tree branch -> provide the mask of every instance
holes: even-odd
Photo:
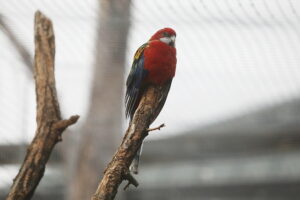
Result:
[[[97,31],[95,41],[95,60],[92,74],[93,74],[89,106],[86,116],[86,119],[82,126],[82,130],[84,130],[84,135],[74,138],[74,135],[68,142],[73,140],[72,147],[64,145],[67,150],[68,161],[70,174],[70,178],[68,186],[68,199],[77,200],[89,199],[94,193],[97,187],[99,181],[98,177],[100,172],[104,170],[108,161],[110,161],[113,154],[118,146],[121,137],[123,114],[122,115],[123,99],[123,85],[125,72],[127,37],[130,25],[130,12],[132,5],[130,0],[97,0],[98,4]],[[78,145],[73,145],[75,141]],[[101,157],[99,160],[99,153]]]
[[[17,51],[20,55],[23,60],[24,63],[27,67],[30,72],[31,77],[32,76],[33,70],[33,69],[32,57],[29,52],[26,48],[18,39],[14,33],[5,22],[4,19],[4,17],[0,15],[0,27],[16,49]]]
[[[156,116],[156,112],[160,102],[162,96],[169,87],[165,85],[163,86],[150,86],[146,91],[142,98],[140,103],[128,128],[122,142],[117,151],[108,165],[104,173],[104,176],[99,184],[95,194],[93,195],[92,200],[113,200],[117,192],[119,186],[123,180],[127,180],[132,184],[136,186],[139,184],[136,181],[128,177],[132,177],[129,172],[129,167],[137,151],[141,145],[144,139],[148,134],[148,129],[150,125]],[[125,189],[129,186],[127,186],[123,189]]]
[[[37,128],[35,136],[32,142],[28,148],[26,156],[18,174],[15,179],[8,195],[7,200],[30,200],[44,173],[47,162],[54,147],[57,142],[61,141],[62,132],[69,126],[77,122],[79,116],[77,115],[70,117],[72,118],[62,121],[56,93],[54,71],[55,43],[54,34],[51,21],[40,12],[38,10],[35,15],[35,58],[34,62],[37,106],[37,115],[36,119],[37,123]]]
[[[128,173],[124,175],[124,180],[128,180],[128,182],[126,186],[125,185],[124,190],[126,190],[129,186],[131,184],[135,186],[136,187],[138,187],[139,183],[137,181],[129,172],[128,170]]]
[[[149,128],[147,131],[149,132],[157,130],[159,130],[167,125],[163,124],[165,123],[162,124],[157,127],[153,128]]]

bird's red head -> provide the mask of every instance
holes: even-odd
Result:
[[[165,28],[158,30],[150,39],[150,41],[157,40],[159,40],[171,46],[175,46],[176,32],[171,28]]]

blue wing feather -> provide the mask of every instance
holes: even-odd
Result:
[[[144,80],[148,73],[148,72],[144,67],[144,49],[146,48],[147,44],[147,43],[143,45],[136,51],[130,73],[127,79],[126,84],[126,92],[125,101],[126,109],[125,114],[126,112],[126,117],[130,117],[132,119],[134,113],[137,107],[137,104],[141,96],[143,89]]]

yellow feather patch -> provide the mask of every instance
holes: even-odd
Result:
[[[135,60],[139,59],[141,55],[144,50],[148,45],[149,44],[145,44],[141,46],[136,52],[134,56],[134,60]]]

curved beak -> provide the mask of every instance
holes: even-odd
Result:
[[[174,35],[169,38],[171,39],[170,46],[174,46],[173,47],[175,46],[175,42],[176,36]]]

